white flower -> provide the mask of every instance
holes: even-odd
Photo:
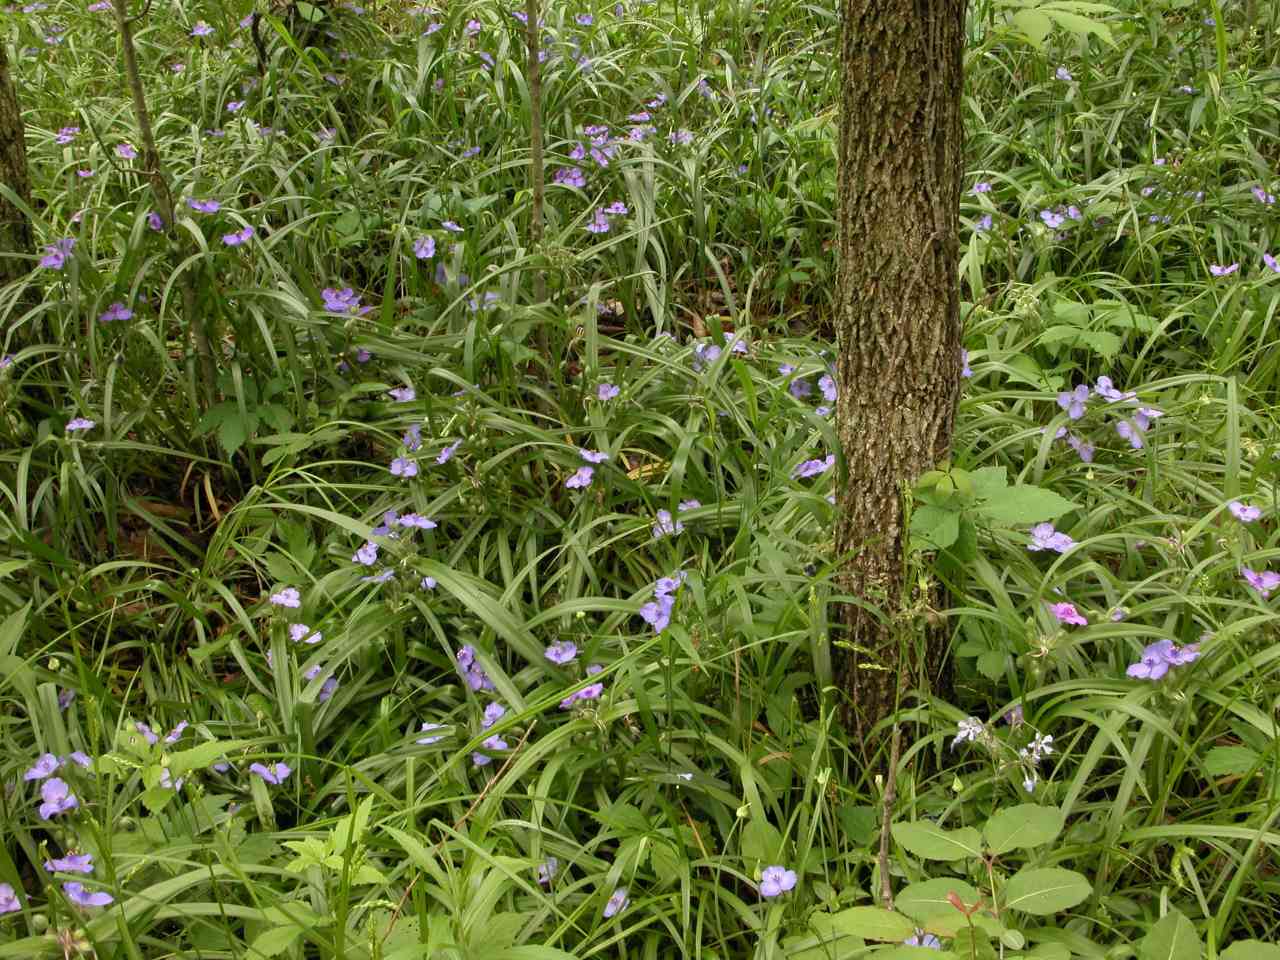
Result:
[[[952,743],[952,750],[961,742],[970,741],[976,741],[978,737],[984,733],[985,727],[981,720],[972,716],[966,718],[959,722],[956,735]]]

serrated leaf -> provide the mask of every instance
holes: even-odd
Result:
[[[1203,951],[1200,940],[1191,921],[1179,911],[1173,910],[1153,925],[1140,944],[1138,954],[1140,960],[1201,960]]]
[[[1007,488],[997,497],[983,502],[978,508],[981,514],[996,524],[1021,526],[1052,520],[1077,508],[1075,503],[1052,491],[1035,486],[1025,484]]]
[[[893,898],[896,909],[918,921],[924,922],[933,917],[956,912],[947,898],[948,894],[955,894],[966,904],[973,904],[979,901],[980,894],[973,886],[957,878],[938,878],[907,885]]]
[[[949,831],[927,821],[895,823],[890,828],[894,839],[906,850],[916,856],[926,859],[950,861],[981,855],[981,836],[975,828],[967,827]]]
[[[1240,745],[1214,747],[1205,756],[1204,766],[1207,772],[1213,777],[1236,776],[1244,776],[1256,769],[1260,757],[1253,749]]]
[[[1005,907],[1039,916],[1050,915],[1077,905],[1091,895],[1092,887],[1084,876],[1075,871],[1059,868],[1024,868],[1007,881],[1004,889]]]
[[[1047,843],[1059,836],[1063,827],[1063,819],[1059,809],[1033,804],[1022,804],[1013,807],[997,811],[988,821],[983,830],[988,849],[994,854],[1001,854],[1016,849],[1026,849]]]

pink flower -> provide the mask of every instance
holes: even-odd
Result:
[[[1074,604],[1067,602],[1050,604],[1050,610],[1059,621],[1066,624],[1083,625],[1087,625],[1088,621],[1083,615],[1078,612]]]

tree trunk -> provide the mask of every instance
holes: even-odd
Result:
[[[948,456],[960,383],[960,352],[958,211],[962,174],[962,104],[966,0],[843,0],[843,80],[838,192],[839,253],[837,335],[839,349],[837,426],[848,472],[839,496],[835,547],[846,560],[843,586],[867,605],[847,607],[844,618],[849,644],[841,665],[851,727],[862,738],[894,709],[899,690],[940,667],[943,656],[940,637],[930,637],[922,650],[903,623],[905,593],[903,495],[918,476]]]
[[[24,126],[14,84],[10,74],[5,45],[0,41],[0,181],[29,207],[31,203],[30,185],[25,148]],[[31,226],[25,214],[4,196],[0,194],[0,288],[28,273],[31,264],[18,256],[32,253],[34,244]]]

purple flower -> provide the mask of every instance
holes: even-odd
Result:
[[[139,734],[146,740],[149,745],[156,745],[159,741],[159,736],[145,723],[140,721],[135,723],[135,731]]]
[[[492,751],[500,751],[508,749],[508,744],[501,736],[496,734],[487,738],[482,742],[482,746],[487,750]],[[490,764],[493,760],[487,754],[473,751],[472,758],[474,766],[484,766]]]
[[[268,784],[279,785],[285,781],[293,771],[288,765],[282,761],[266,765],[256,762],[250,765],[249,770],[258,776]]]
[[[271,595],[269,599],[270,603],[274,605],[295,609],[301,607],[301,599],[299,591],[295,588],[290,587],[286,587],[279,592]]]
[[[677,146],[688,145],[692,143],[694,137],[692,132],[686,129],[679,129],[669,134],[669,140],[672,144]]]
[[[594,474],[594,468],[590,466],[581,466],[565,480],[565,487],[572,489],[584,489],[590,486],[592,482]]]
[[[1141,449],[1145,446],[1142,437],[1142,430],[1139,424],[1130,420],[1124,420],[1116,423],[1115,426],[1116,431],[1123,439],[1127,440],[1133,449]]]
[[[436,246],[434,237],[429,236],[421,236],[414,241],[413,246],[413,250],[414,254],[417,259],[428,259],[434,256]]]
[[[548,646],[544,653],[547,660],[558,665],[565,665],[573,661],[578,656],[578,650],[574,641],[561,641]]]
[[[673,518],[671,512],[665,509],[661,509],[656,512],[657,521],[652,528],[652,535],[655,540],[668,536],[678,535],[685,528],[682,522]]]
[[[575,21],[582,26],[589,26],[593,24],[594,20],[593,16],[588,13],[580,13],[575,16]]]
[[[1242,575],[1249,585],[1259,592],[1264,599],[1269,597],[1270,592],[1280,586],[1280,573],[1265,570],[1257,572],[1247,567],[1242,567]]]
[[[690,510],[696,509],[702,506],[701,502],[699,500],[691,498],[686,500],[680,501],[677,508],[679,512],[684,512]]]
[[[215,29],[202,20],[198,20],[190,31],[190,35],[194,37],[200,37],[212,35]]]
[[[557,169],[553,176],[553,183],[556,184],[579,188],[585,187],[586,183],[586,178],[582,171],[576,167],[571,166]]]
[[[593,464],[599,464],[610,459],[610,455],[606,453],[580,448],[579,453],[582,459],[587,462]]]
[[[1210,264],[1209,269],[1210,273],[1216,277],[1222,277],[1230,275],[1236,272],[1239,268],[1240,264],[1236,262],[1228,265],[1224,265]]]
[[[388,392],[391,398],[398,402],[410,402],[416,399],[416,390],[411,386],[405,386],[403,387],[391,388]]]
[[[1073,80],[1073,76],[1072,75],[1065,66],[1059,66],[1055,72],[1055,78],[1060,81],[1069,82]]]
[[[339,681],[333,677],[329,677],[323,683],[317,697],[317,703],[324,703],[330,700],[339,687]]]
[[[120,302],[114,302],[98,317],[99,323],[105,323],[115,321],[125,321],[133,318],[133,311]]]
[[[443,739],[443,735],[436,735],[418,738],[414,741],[420,745],[431,745]],[[426,733],[431,731],[444,729],[443,725],[436,724],[427,722],[423,722],[419,732]]]
[[[91,430],[97,425],[94,420],[81,417],[76,417],[68,422],[65,429],[68,433]]]
[[[447,220],[442,222],[441,226],[446,230],[453,233],[463,233],[464,229],[455,222],[450,220]]]
[[[324,288],[321,293],[324,304],[324,309],[330,312],[362,315],[368,312],[373,308],[360,306],[360,296],[356,294],[352,288]]]
[[[770,898],[778,896],[793,889],[796,885],[797,879],[795,872],[780,865],[775,865],[763,868],[760,886],[760,892],[763,897]]]
[[[991,182],[981,181],[974,184],[972,188],[972,193],[978,195],[990,192],[992,188]]]
[[[832,453],[828,457],[803,461],[795,467],[792,474],[793,478],[800,479],[808,478],[820,475],[830,470],[835,465],[835,457]]]
[[[111,894],[104,892],[88,892],[80,882],[70,881],[63,884],[63,889],[69,901],[81,907],[102,907],[110,905],[114,900]]]
[[[189,725],[189,721],[183,720],[178,723],[163,739],[166,744],[174,744],[180,739],[184,731]]]
[[[975,222],[974,230],[979,233],[987,232],[992,228],[993,222],[992,214],[986,213]]]
[[[378,545],[371,541],[366,541],[355,553],[352,557],[353,562],[366,566],[371,566],[377,562],[378,554]]]
[[[1067,602],[1050,604],[1050,610],[1057,619],[1063,623],[1077,625],[1087,625],[1088,621],[1083,615],[1078,612],[1074,604]]]
[[[473,691],[490,690],[494,689],[493,683],[477,661],[475,648],[469,644],[460,648],[456,656],[457,662],[467,684]]]
[[[1275,196],[1267,192],[1259,186],[1251,187],[1251,192],[1258,201],[1266,205],[1274,204],[1276,200]]]
[[[1122,392],[1113,386],[1111,379],[1105,376],[1100,376],[1096,382],[1093,393],[1111,403],[1129,400],[1136,398],[1136,391]]]
[[[627,888],[623,887],[615,890],[606,903],[603,912],[604,918],[611,918],[625,909],[629,905],[629,901]]]
[[[84,180],[94,176],[94,171],[91,169],[77,169],[77,176]]]
[[[1234,500],[1228,503],[1228,508],[1232,515],[1243,523],[1247,523],[1252,522],[1260,518],[1262,511],[1259,507],[1244,504]]]
[[[32,767],[24,773],[23,781],[42,780],[51,776],[61,765],[61,761],[51,753],[45,753],[40,756]]]
[[[416,462],[410,459],[403,457],[395,457],[390,464],[390,471],[393,476],[408,478],[418,475],[418,466]]]
[[[542,863],[538,865],[537,872],[537,882],[541,885],[548,885],[557,873],[559,868],[559,862],[557,858],[553,857],[549,857]]]
[[[1052,210],[1046,209],[1040,211],[1039,216],[1042,221],[1051,229],[1056,229],[1064,223],[1064,217],[1060,214]]]
[[[61,270],[71,256],[76,243],[76,238],[65,238],[57,241],[53,244],[45,247],[46,254],[39,262],[39,266],[46,269]]]
[[[1057,397],[1057,402],[1060,407],[1067,412],[1069,419],[1079,419],[1085,414],[1085,407],[1090,395],[1090,390],[1088,386],[1081,384],[1072,390],[1060,392]]]
[[[655,635],[662,633],[670,623],[675,601],[671,595],[659,594],[655,599],[642,605],[639,611],[641,618],[653,628]]]
[[[226,234],[222,236],[222,241],[225,245],[233,247],[244,245],[255,235],[255,228],[247,225],[243,229]]]
[[[53,873],[57,872],[87,874],[92,873],[94,869],[92,854],[68,854],[64,857],[45,861],[44,868],[47,872]]]
[[[39,816],[44,820],[49,820],[54,816],[74,809],[79,806],[78,799],[70,791],[68,784],[60,778],[54,777],[44,781],[41,787],[41,796],[42,802],[38,808]]]
[[[226,105],[226,111],[230,113],[236,113],[244,107],[246,101],[229,101]]]
[[[19,911],[21,908],[14,889],[9,883],[0,883],[0,915]]]
[[[398,519],[398,524],[403,527],[407,527],[427,530],[434,529],[438,526],[436,522],[422,515],[415,513],[410,513],[402,516]]]
[[[427,590],[433,590],[437,587],[437,582],[434,577],[428,576],[423,576],[420,582],[420,589]]]
[[[195,212],[208,214],[217,213],[221,207],[220,201],[214,199],[202,200],[192,197],[187,197],[186,202],[187,206]]]
[[[481,724],[481,729],[484,730],[490,729],[495,723],[505,715],[506,711],[505,705],[494,702],[487,705],[484,709]]]
[[[442,449],[436,459],[437,464],[442,465],[449,461],[454,455],[459,446],[463,443],[460,439]]]
[[[788,388],[791,395],[797,399],[804,399],[811,395],[813,391],[812,385],[805,379],[798,378],[791,381]]]
[[[602,402],[606,402],[619,396],[620,392],[620,388],[613,384],[608,382],[603,382],[597,388],[597,398]]]
[[[1086,463],[1091,463],[1094,455],[1095,449],[1094,445],[1072,434],[1068,434],[1067,439],[1068,443],[1077,453],[1082,461]]]
[[[136,149],[129,142],[125,141],[117,145],[116,150],[117,155],[122,159],[131,160],[136,159],[138,155]]]
[[[818,378],[818,389],[822,391],[822,398],[829,403],[836,403],[836,379],[830,374],[824,374]]]
[[[941,943],[938,937],[917,929],[916,933],[912,936],[903,941],[903,945],[911,946],[924,947],[937,950],[941,950]]]
[[[313,631],[311,627],[303,623],[294,623],[289,626],[288,631],[290,638],[293,642],[303,642],[309,645],[320,642],[323,638],[321,633],[317,631]]]
[[[605,213],[611,215],[627,215],[629,211],[626,205],[621,201],[615,201],[603,209]]]
[[[1280,273],[1280,261],[1278,259],[1268,252],[1264,252],[1262,258],[1265,265],[1274,272]]]
[[[414,423],[402,437],[402,443],[408,451],[416,451],[421,448],[422,443],[421,434],[422,426]]]
[[[1071,537],[1064,533],[1057,532],[1051,523],[1045,522],[1035,525],[1031,530],[1031,542],[1028,546],[1029,551],[1051,550],[1064,554],[1076,544]]]
[[[151,210],[146,217],[149,228],[158,233],[164,229],[164,219],[156,212]]]
[[[595,212],[593,219],[585,225],[586,231],[596,234],[607,233],[611,227],[607,216],[603,208],[598,208]]]
[[[1172,666],[1179,666],[1193,661],[1199,657],[1198,643],[1181,648],[1176,647],[1171,640],[1163,639],[1145,647],[1139,660],[1127,668],[1126,673],[1130,678],[1160,680]]]
[[[55,137],[56,144],[64,145],[73,141],[81,132],[79,126],[68,126],[60,129],[58,133]]]

